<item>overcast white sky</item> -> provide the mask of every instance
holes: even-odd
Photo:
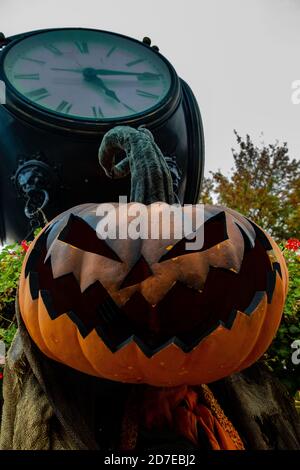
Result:
[[[179,74],[191,87],[199,103],[204,123],[206,150],[206,172],[220,168],[226,173],[233,164],[231,148],[234,144],[233,128],[242,134],[248,133],[259,143],[263,131],[266,144],[276,140],[288,142],[291,156],[300,158],[300,105],[293,105],[291,101],[291,83],[300,78],[300,0],[119,0],[0,0],[0,28],[7,36],[40,28],[76,26],[97,28],[121,33],[139,39],[147,35],[160,47],[160,52],[168,58]]]

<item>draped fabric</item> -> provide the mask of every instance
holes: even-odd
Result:
[[[215,450],[244,450],[244,446],[238,433],[221,408],[207,385],[201,385],[196,387],[185,386],[169,388],[163,388],[147,387],[138,394],[137,390],[129,397],[123,422],[121,450],[134,450],[137,446],[140,428],[144,427],[149,431],[160,431],[166,428],[174,431],[174,433],[185,438],[197,447],[201,447],[201,440],[204,432],[209,448]]]

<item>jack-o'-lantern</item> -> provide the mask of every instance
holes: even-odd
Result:
[[[161,386],[208,383],[248,367],[264,353],[272,341],[280,322],[287,289],[287,270],[281,253],[275,242],[260,228],[235,211],[219,206],[205,206],[203,223],[204,245],[194,250],[187,250],[185,236],[180,241],[172,231],[168,239],[119,239],[101,238],[97,232],[99,206],[95,204],[84,204],[61,214],[44,229],[31,245],[25,260],[20,281],[19,300],[21,315],[32,339],[46,356],[85,373],[112,380]],[[120,177],[130,170],[132,175],[131,200],[147,204],[146,210],[150,217],[164,207],[174,202],[171,177],[163,156],[148,131],[116,127],[105,136],[100,148],[101,161],[110,176]],[[116,148],[123,148],[127,154],[126,159],[114,167],[113,156]],[[120,205],[113,204],[111,210],[120,213]]]

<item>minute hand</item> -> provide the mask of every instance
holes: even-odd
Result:
[[[153,79],[157,79],[162,75],[160,74],[156,74],[149,72],[137,73],[139,72],[130,72],[113,70],[103,69],[95,69],[95,73],[98,75],[103,75],[103,76],[107,75],[136,76],[142,78]]]
[[[93,75],[112,76],[114,75],[119,76],[136,76],[141,79],[159,79],[161,76],[161,74],[157,74],[149,72],[137,73],[139,72],[130,72],[113,70],[105,69],[100,69],[88,68],[84,69],[80,68],[65,68],[53,67],[55,68],[51,68],[51,70],[73,72],[81,74],[82,72],[85,76],[86,71],[91,71],[95,74]]]

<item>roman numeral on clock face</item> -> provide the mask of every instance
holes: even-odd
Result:
[[[58,56],[59,55],[63,55],[62,53],[55,45],[51,44],[46,44],[48,45],[43,46],[53,54]]]
[[[47,97],[51,95],[50,94],[46,88],[40,88],[38,89],[32,90],[26,93],[25,96],[30,99],[36,101],[38,101]]]
[[[88,43],[84,41],[75,41],[75,44],[78,49],[80,53],[84,54],[88,54],[89,52]]]
[[[42,65],[44,65],[46,62],[45,61],[32,58],[23,56],[22,58],[21,56],[21,59],[27,61],[35,63]]]
[[[39,73],[35,73],[33,74],[15,74],[14,77],[16,79],[26,79],[39,80],[40,78],[40,77]]]
[[[142,97],[154,99],[158,99],[159,97],[158,95],[154,94],[141,90],[136,89],[138,90],[136,90],[137,95],[141,96]]]
[[[111,47],[109,51],[107,52],[106,57],[108,57],[116,50],[116,46],[112,46],[114,47]]]
[[[56,106],[56,111],[59,112],[69,113],[72,106],[72,104],[64,100],[63,99],[57,107]]]
[[[94,116],[96,118],[103,118],[104,116],[100,106],[96,107],[98,106],[92,106],[93,117]]]
[[[145,59],[139,58],[141,59],[137,59],[133,61],[127,63],[126,66],[130,67],[137,64],[145,61]]]

